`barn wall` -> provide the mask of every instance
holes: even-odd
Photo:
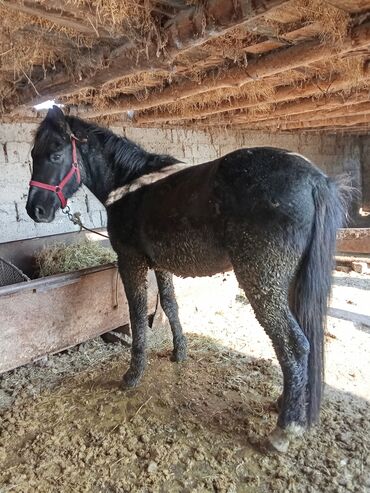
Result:
[[[171,154],[182,160],[194,164],[213,159],[242,146],[272,146],[283,147],[303,154],[315,162],[329,174],[335,175],[348,170],[353,176],[355,183],[361,183],[360,171],[361,167],[361,143],[358,138],[349,136],[322,136],[312,133],[297,135],[271,135],[254,132],[234,133],[230,132],[214,135],[203,132],[128,128],[125,132],[126,136],[145,147],[148,151]],[[53,224],[35,224],[27,215],[25,209],[28,184],[31,172],[30,151],[35,125],[29,124],[2,124],[0,130],[0,242],[72,231],[77,229],[59,212]],[[87,227],[100,227],[105,225],[105,210],[88,190],[82,189],[70,202],[72,212],[79,211]],[[112,128],[115,132],[123,134],[123,128]]]

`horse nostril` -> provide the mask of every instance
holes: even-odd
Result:
[[[38,219],[42,219],[45,215],[45,209],[41,206],[36,206],[35,209],[35,215]]]

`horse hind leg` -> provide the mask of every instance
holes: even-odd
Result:
[[[292,276],[291,268],[287,268],[287,263],[274,266],[262,263],[257,260],[253,267],[247,264],[234,266],[235,272],[239,282],[243,288],[254,310],[257,319],[272,341],[283,375],[283,391],[280,401],[280,406],[277,426],[270,436],[269,441],[273,448],[281,452],[287,451],[291,438],[302,433],[306,427],[306,415],[305,410],[306,390],[308,375],[308,365],[309,342],[292,313],[289,306],[289,281]],[[258,265],[264,265],[260,272]]]
[[[175,296],[173,281],[173,277],[171,273],[163,271],[155,271],[159,292],[161,305],[169,321],[173,337],[173,352],[171,358],[172,361],[180,362],[186,360],[187,350],[187,343],[186,338],[183,333],[183,331],[178,314],[178,305]]]

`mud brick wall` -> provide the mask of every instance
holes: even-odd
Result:
[[[170,154],[190,164],[196,164],[217,158],[240,147],[263,146],[273,146],[285,148],[305,155],[332,176],[346,172],[350,172],[357,187],[361,187],[361,163],[364,143],[363,139],[354,136],[332,135],[320,135],[315,133],[297,134],[265,134],[257,132],[234,133],[230,131],[214,134],[206,132],[190,130],[166,130],[113,127],[113,131],[130,139],[152,152]],[[50,224],[36,224],[27,215],[25,209],[28,185],[31,174],[31,162],[30,151],[36,126],[32,124],[0,124],[0,242],[74,231],[77,229],[59,211],[54,222]],[[80,212],[83,220],[87,227],[103,227],[107,222],[104,208],[84,186],[69,203],[73,212]],[[358,209],[357,202],[353,208]]]

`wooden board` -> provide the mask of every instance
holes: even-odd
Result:
[[[337,248],[338,252],[354,253],[361,254],[370,254],[370,228],[347,228],[339,231],[337,235]]]
[[[1,337],[0,352],[0,373],[28,363],[43,356],[60,351],[95,337],[129,322],[128,304],[123,292],[122,282],[117,275],[117,269],[112,263],[104,266],[86,269],[68,274],[62,274],[0,288]],[[157,287],[154,274],[150,273],[149,279],[148,300],[149,313],[154,313],[157,302]]]

